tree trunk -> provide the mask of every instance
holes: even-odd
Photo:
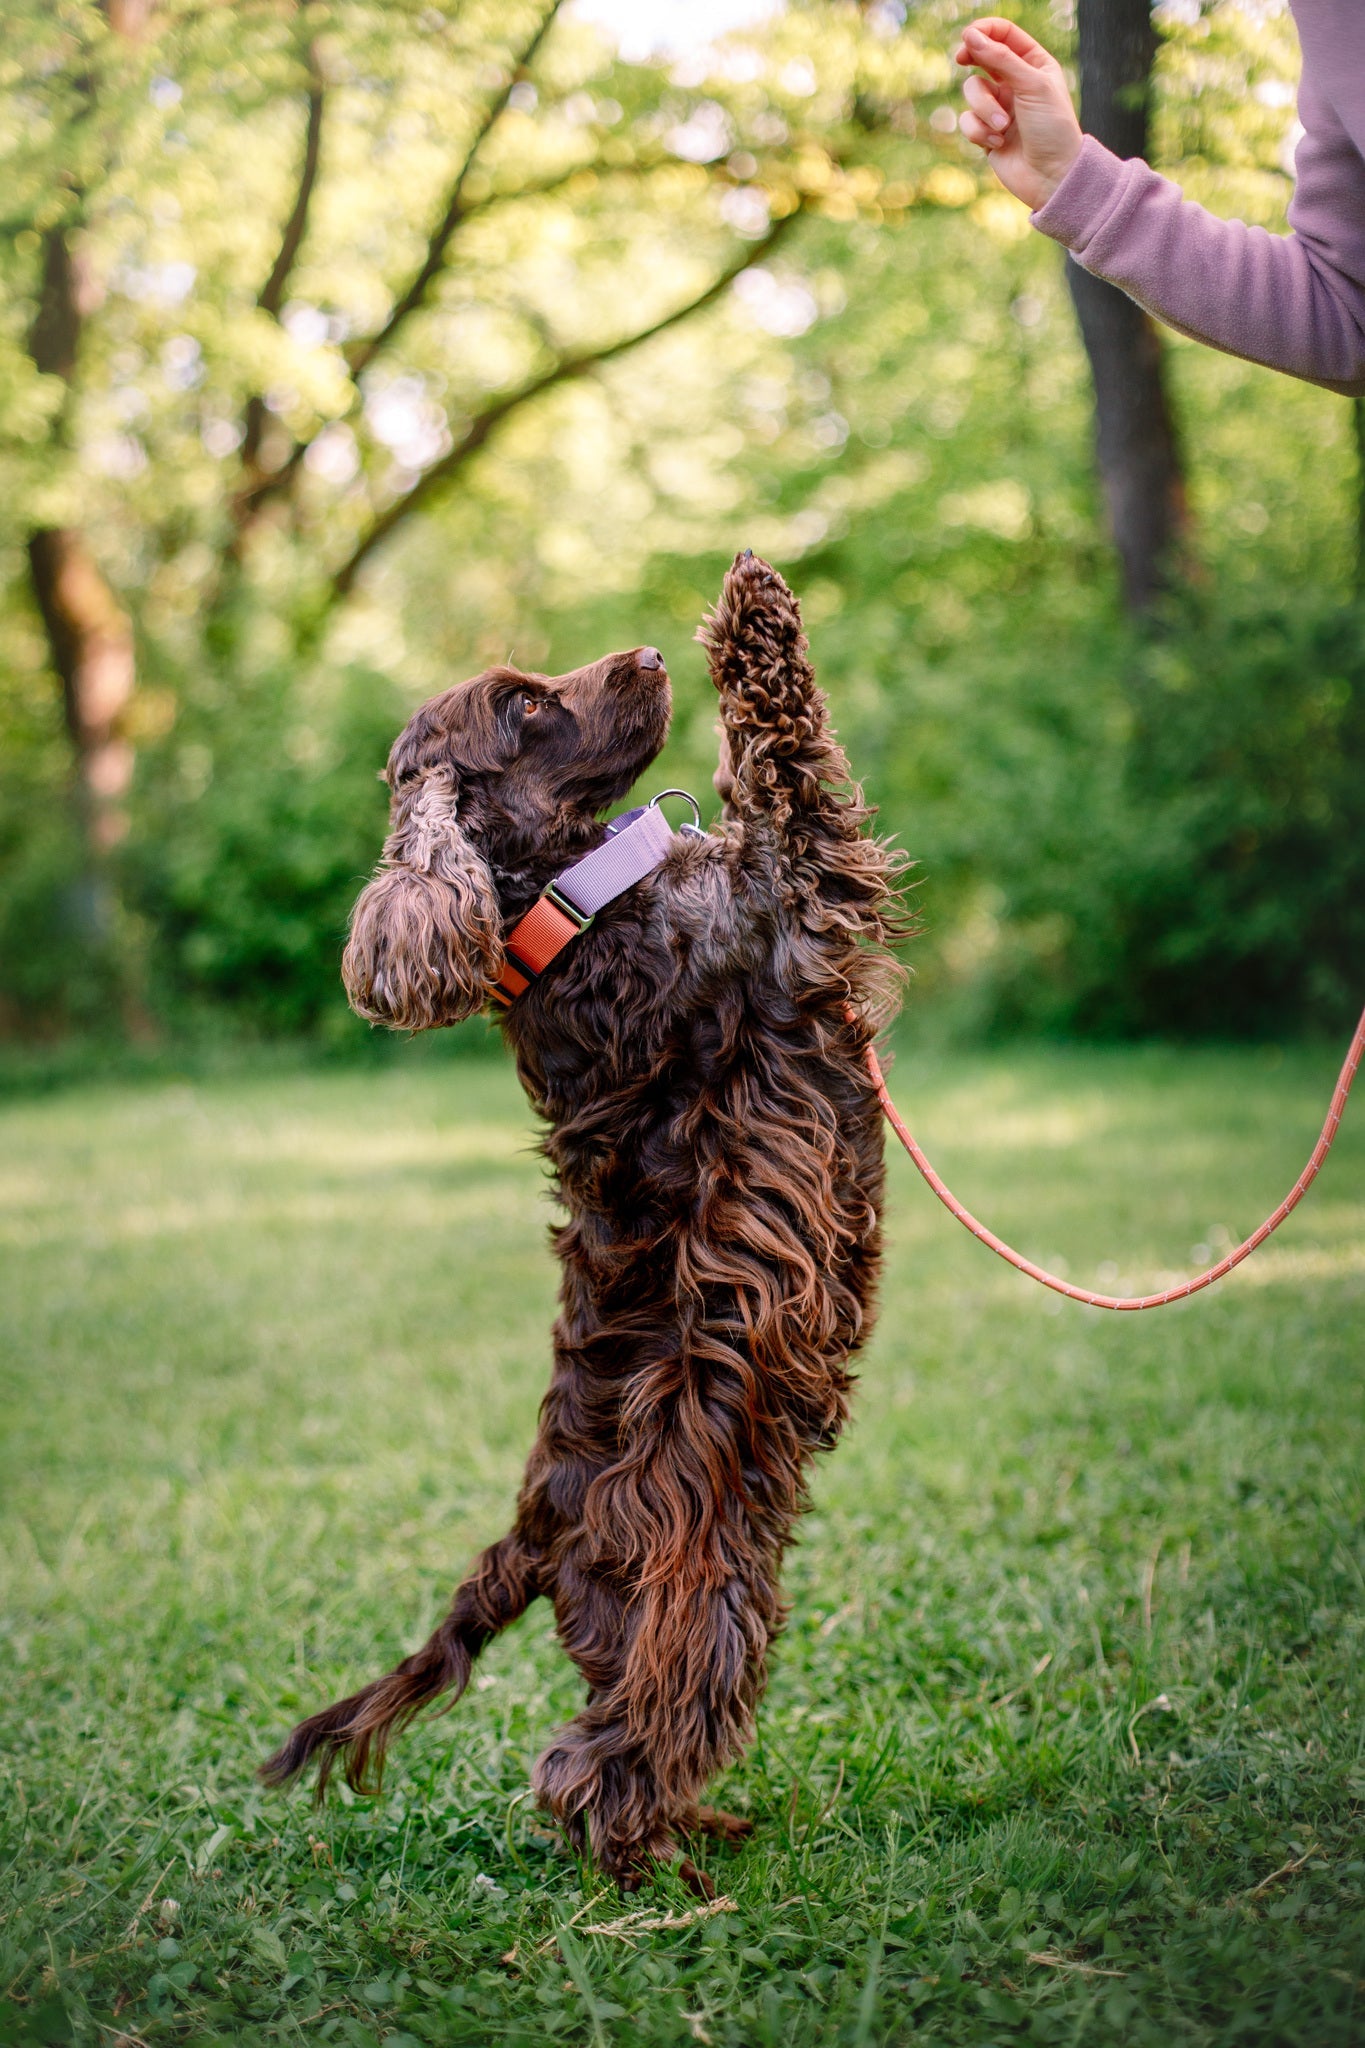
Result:
[[[1112,535],[1122,562],[1125,602],[1134,614],[1147,610],[1168,581],[1175,548],[1187,520],[1179,445],[1166,389],[1161,341],[1151,318],[1124,293],[1067,258],[1066,274],[1093,377],[1096,455]],[[1146,156],[1151,79],[1157,47],[1149,0],[1080,0],[1078,21],[1082,128],[1120,157]]]
[[[46,527],[29,533],[28,552],[32,590],[46,630],[51,663],[62,688],[65,723],[73,748],[78,816],[90,855],[93,885],[85,893],[95,899],[94,876],[125,827],[121,804],[131,780],[132,752],[117,727],[134,688],[134,649],[130,624],[80,532],[72,527]],[[27,343],[36,368],[71,387],[75,375],[84,320],[98,302],[98,287],[68,229],[54,226],[45,236],[41,291]],[[65,407],[53,432],[58,445],[66,439]]]
[[[117,905],[108,856],[128,828],[124,806],[135,759],[120,722],[135,688],[135,650],[131,624],[79,529],[65,525],[37,527],[26,538],[31,587],[46,633],[51,665],[61,686],[65,727],[72,747],[74,808],[85,855],[74,907],[79,938],[109,962],[124,1026],[135,1036],[147,1036],[151,1028],[137,990],[135,965],[119,954]],[[65,218],[45,231],[37,308],[26,341],[36,370],[61,381],[67,393],[52,425],[52,453],[59,461],[69,447],[71,398],[86,320],[101,302],[101,289],[82,247],[84,192],[70,177],[64,179]],[[110,31],[128,42],[142,38],[156,0],[99,0]],[[93,74],[84,74],[76,83],[87,117],[96,107]]]
[[[132,40],[139,39],[145,31],[155,4],[155,0],[103,0],[103,8],[111,30],[116,34]]]
[[[137,989],[134,964],[120,956],[116,894],[108,855],[128,829],[124,803],[132,778],[134,752],[119,727],[135,685],[134,641],[130,622],[102,573],[81,531],[69,526],[32,529],[27,540],[31,587],[46,632],[50,661],[61,688],[64,718],[73,756],[73,805],[84,856],[70,909],[75,938],[83,950],[106,964],[124,1027],[134,1038],[150,1036],[150,1023]],[[45,235],[39,303],[28,337],[29,353],[40,372],[60,379],[70,389],[75,379],[84,320],[99,302],[99,289],[69,228],[55,226]],[[53,426],[54,453],[65,445],[69,428],[65,404]]]
[[[132,779],[133,749],[119,733],[119,720],[132,695],[135,677],[132,626],[94,561],[81,532],[70,528],[43,528],[29,535],[28,552],[33,591],[45,626],[52,663],[62,686],[65,723],[75,759],[78,815],[93,864],[99,866],[127,828],[122,803]]]

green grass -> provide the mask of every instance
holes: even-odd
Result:
[[[545,1378],[555,1283],[527,1114],[505,1065],[471,1062],[81,1088],[0,1110],[0,1339],[4,1369],[0,2037],[28,2042],[647,2043],[1341,2043],[1365,2041],[1365,1750],[1362,1746],[1362,1311],[1365,1307],[1365,1102],[1357,1104],[1318,1191],[1256,1262],[1211,1294],[1160,1314],[1120,1318],[1059,1303],[988,1257],[936,1207],[899,1154],[892,1168],[884,1307],[847,1440],[825,1463],[787,1578],[794,1606],[753,1751],[721,1790],[757,1822],[751,1843],[707,1858],[732,1911],[676,1928],[593,1932],[631,1911],[684,1914],[696,1903],[672,1882],[624,1903],[548,1838],[525,1797],[529,1762],[580,1694],[540,1607],[489,1650],[461,1707],[404,1738],[383,1799],[310,1806],[257,1788],[252,1767],[297,1715],[380,1670],[424,1635],[470,1554],[504,1529]],[[893,1086],[959,1190],[1004,1234],[1102,1284],[1142,1284],[1261,1219],[1300,1166],[1331,1086],[1329,1056],[1113,1052],[900,1060]]]

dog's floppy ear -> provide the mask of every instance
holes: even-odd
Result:
[[[416,1031],[454,1023],[482,1007],[503,966],[499,907],[489,867],[457,823],[457,783],[453,769],[433,766],[401,784],[395,794],[392,830],[379,869],[356,903],[341,971],[351,1006],[363,1018],[398,1029]]]

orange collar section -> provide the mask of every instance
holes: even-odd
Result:
[[[532,984],[558,954],[592,919],[571,911],[568,905],[555,900],[552,885],[514,927],[505,943],[505,965],[491,996],[495,1005],[505,1009]]]

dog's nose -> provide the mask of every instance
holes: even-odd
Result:
[[[637,656],[637,665],[641,670],[656,671],[663,669],[665,665],[662,654],[656,647],[646,647],[639,650]]]

